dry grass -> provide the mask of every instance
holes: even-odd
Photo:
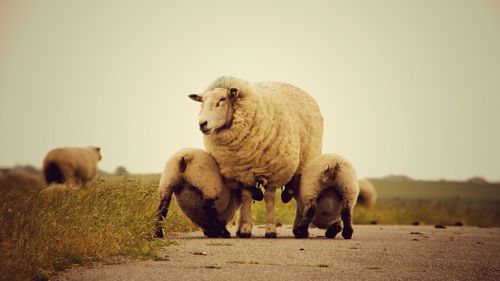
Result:
[[[0,193],[2,203],[0,207],[0,249],[0,280],[43,280],[53,272],[66,268],[74,264],[84,264],[118,255],[126,255],[135,258],[154,258],[156,249],[160,246],[168,244],[167,241],[152,241],[151,236],[153,232],[157,203],[157,183],[120,178],[116,180],[110,179],[100,180],[81,190],[70,192],[63,192],[49,199],[40,197],[36,190],[29,192],[3,188]],[[189,231],[195,228],[184,217],[173,203],[167,222],[167,229],[171,231]]]

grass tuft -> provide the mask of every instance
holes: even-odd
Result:
[[[103,260],[112,256],[123,255],[140,259],[156,258],[156,252],[159,247],[170,245],[168,241],[152,239],[158,201],[157,194],[157,182],[118,178],[98,180],[82,189],[62,192],[50,197],[42,197],[37,190],[27,191],[12,189],[0,189],[0,210],[0,262],[0,280],[29,280],[33,279],[44,280],[46,276],[69,267]],[[194,229],[193,225],[183,216],[174,201],[166,223],[166,231],[189,231]]]

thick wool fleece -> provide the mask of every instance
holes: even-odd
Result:
[[[232,182],[226,182],[219,173],[219,168],[216,162],[210,154],[203,150],[194,148],[187,148],[179,151],[170,157],[167,161],[161,177],[158,191],[161,197],[167,202],[166,210],[174,193],[178,203],[184,213],[197,225],[205,229],[209,220],[203,208],[208,200],[213,200],[218,218],[224,225],[233,217],[240,202],[239,196],[236,196],[238,192],[238,185]]]
[[[324,154],[313,160],[308,166],[301,177],[300,188],[297,200],[298,213],[302,214],[312,204],[317,203],[318,211],[313,223],[319,227],[324,228],[340,217],[340,211],[346,208],[352,212],[357,200],[359,189],[357,177],[354,169],[352,165],[347,159],[335,154]],[[322,213],[329,215],[323,217]]]
[[[318,106],[312,97],[298,88],[284,83],[272,82],[250,83],[244,80],[232,77],[220,77],[208,87],[207,91],[219,88],[229,88],[233,87],[239,89],[239,96],[234,106],[234,119],[231,127],[216,134],[204,135],[204,141],[206,149],[216,160],[220,167],[220,172],[224,177],[236,180],[248,186],[255,184],[258,177],[266,177],[268,186],[279,188],[289,181],[296,174],[301,174],[308,162],[322,153],[323,120]]]
[[[97,169],[97,164],[101,159],[100,148],[96,147],[67,147],[53,149],[47,154],[43,162],[43,171],[45,178],[47,184],[56,183],[68,183],[72,184],[79,183],[84,183],[92,179],[96,175]]]
[[[376,190],[372,182],[366,179],[361,179],[363,180],[359,180],[359,188],[360,190],[359,195],[357,201],[357,205],[368,207],[371,207],[375,205],[377,200],[377,195]]]

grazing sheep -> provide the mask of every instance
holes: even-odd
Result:
[[[99,147],[87,147],[83,148],[73,147],[66,147],[64,148],[57,148],[50,151],[46,156],[43,162],[43,171],[45,178],[47,184],[56,183],[64,183],[75,184],[80,183],[84,184],[93,178],[96,174],[98,161],[102,159]]]
[[[220,167],[220,173],[226,178],[235,180],[246,186],[262,185],[266,188],[264,196],[267,214],[266,238],[276,238],[276,226],[274,209],[276,188],[280,188],[291,180],[294,175],[300,175],[308,162],[321,154],[323,129],[323,119],[318,106],[314,99],[302,90],[291,85],[275,82],[252,83],[233,77],[220,77],[212,83],[204,93],[188,95],[191,99],[203,103],[199,117],[199,126],[204,135],[204,142],[206,149],[215,159]],[[252,228],[250,190],[242,189],[242,204],[237,235],[245,238],[251,236]]]
[[[160,238],[163,237],[163,232],[161,222],[167,215],[173,192],[174,193],[179,206],[189,219],[204,230],[204,234],[209,237],[230,237],[230,233],[226,230],[226,225],[233,217],[240,204],[240,192],[238,183],[231,181],[225,181],[219,172],[219,168],[215,160],[204,150],[192,148],[187,148],[181,150],[170,157],[166,164],[159,183],[160,205],[158,211],[158,221],[155,236]]]
[[[297,184],[290,184],[286,186],[281,198],[285,204],[293,197],[297,203],[296,216],[294,221],[293,232],[296,238],[304,238],[308,237],[308,228],[311,222],[318,227],[322,229],[327,229],[325,235],[328,238],[334,238],[338,232],[342,231],[342,236],[346,239],[350,239],[353,233],[352,222],[352,215],[353,211],[359,191],[358,183],[355,171],[351,163],[341,156],[334,154],[324,154],[311,161],[300,178],[300,186]],[[341,219],[343,223],[343,231],[341,224]]]
[[[359,180],[359,195],[357,201],[357,205],[363,206],[366,207],[373,207],[375,204],[377,200],[377,195],[376,190],[372,182],[366,179],[361,179],[363,180]]]

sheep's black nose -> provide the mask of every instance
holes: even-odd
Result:
[[[204,130],[206,127],[208,122],[206,121],[201,122],[199,124],[200,130]]]

